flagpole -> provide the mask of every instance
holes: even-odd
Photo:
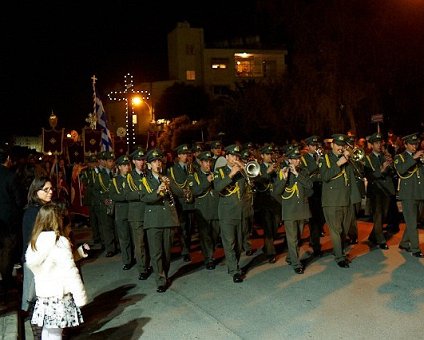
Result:
[[[94,74],[91,78],[92,80],[93,96],[93,116],[97,118],[96,101],[96,90],[95,86],[97,78]],[[96,120],[97,122],[97,119]]]

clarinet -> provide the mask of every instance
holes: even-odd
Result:
[[[163,183],[165,184],[165,193],[164,195],[168,198],[168,202],[170,206],[175,206],[175,201],[174,197],[170,188],[170,179],[167,177],[163,175],[159,174],[159,180]]]

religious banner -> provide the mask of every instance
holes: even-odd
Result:
[[[63,147],[64,129],[56,130],[57,129],[47,130],[43,128],[42,129],[42,149],[44,154],[46,154],[50,153],[54,155],[61,155],[63,152]]]
[[[100,152],[101,144],[101,139],[102,135],[101,131],[90,129],[92,128],[83,128],[83,132],[82,137],[84,148],[84,153],[86,156]]]
[[[80,163],[84,163],[84,152],[82,144],[79,142],[75,142],[73,143],[69,143],[67,147],[68,158],[70,158],[68,160],[70,164]]]
[[[127,144],[125,139],[120,137],[115,137],[114,140],[114,151],[116,159],[122,155],[125,155],[127,152]]]

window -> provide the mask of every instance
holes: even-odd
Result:
[[[196,78],[195,71],[193,70],[187,70],[186,73],[186,80],[196,80]]]
[[[252,77],[254,72],[254,56],[250,54],[242,53],[240,53],[235,54],[235,67],[236,75],[239,77]]]
[[[190,44],[187,44],[186,47],[186,55],[195,55],[195,49],[194,45]]]
[[[211,68],[214,69],[226,69],[229,63],[229,59],[227,58],[212,58],[211,63]]]

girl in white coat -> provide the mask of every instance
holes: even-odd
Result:
[[[26,254],[26,264],[34,274],[35,282],[35,289],[37,298],[31,323],[42,327],[42,339],[62,339],[62,333],[64,328],[77,326],[83,323],[80,307],[87,303],[87,295],[73,256],[71,243],[63,226],[61,216],[56,205],[50,203],[41,207],[36,218],[29,245]]]

